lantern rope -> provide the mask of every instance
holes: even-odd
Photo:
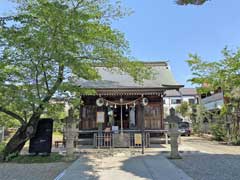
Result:
[[[102,98],[103,100],[111,105],[120,105],[118,106],[127,105],[134,104],[135,103],[141,99],[143,98],[141,97],[138,98],[134,100],[130,101],[129,101],[125,103],[121,103],[115,102]]]

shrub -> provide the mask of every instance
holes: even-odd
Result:
[[[193,123],[193,127],[192,125],[193,129],[193,133],[199,134],[201,132],[200,129],[200,123]]]
[[[1,142],[0,143],[0,154],[2,152],[5,146],[5,143]]]
[[[224,127],[221,123],[215,123],[217,124],[213,124],[211,127],[211,132],[213,136],[214,140],[221,141],[223,141],[225,139],[226,135],[226,131]]]
[[[3,152],[5,145],[5,143],[4,142],[0,142],[0,162],[3,161]]]
[[[239,147],[240,143],[240,139],[236,139],[238,140],[232,140],[232,144],[234,145],[238,145]]]

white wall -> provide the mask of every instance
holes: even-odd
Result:
[[[175,97],[165,97],[163,98],[165,102],[164,107],[164,117],[165,117],[170,114],[169,113],[170,108],[174,107],[172,108],[177,109],[175,108],[181,104],[172,104],[171,101],[175,99],[180,99],[182,103],[183,102],[189,102],[189,99],[194,99],[195,101],[195,103],[197,103],[197,99],[196,96],[179,96]]]

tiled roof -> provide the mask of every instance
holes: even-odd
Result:
[[[197,95],[197,91],[196,88],[181,88],[180,91],[181,94],[186,96],[187,95]]]
[[[166,97],[170,97],[185,96],[196,96],[197,94],[197,90],[194,88],[180,88],[179,91],[175,90],[168,90],[165,92],[166,96]]]
[[[167,88],[172,89],[177,87],[178,88],[182,87],[183,86],[178,83],[177,83],[173,76],[173,75],[167,63],[165,62],[145,62],[143,63],[147,66],[151,66],[154,74],[155,74],[154,78],[153,78],[149,80],[145,80],[142,84],[135,82],[133,78],[128,74],[123,72],[119,73],[116,69],[112,71],[104,67],[98,67],[96,68],[102,78],[101,80],[92,81],[88,80],[82,79],[75,81],[78,85],[84,88],[103,89],[133,89],[154,88]]]
[[[207,97],[203,98],[201,99],[203,100],[201,100],[203,104],[206,104],[211,102],[215,102],[221,100],[223,100],[224,99],[223,92],[219,92],[221,93],[217,93]]]

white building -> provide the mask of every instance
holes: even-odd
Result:
[[[201,99],[201,102],[206,109],[206,110],[210,111],[218,109],[220,110],[223,107],[224,103],[224,96],[222,91],[215,93],[209,96],[205,97]]]
[[[175,110],[177,106],[178,106],[183,102],[188,102],[190,104],[197,104],[198,102],[198,96],[197,92],[195,88],[180,88],[180,90],[179,91],[173,90],[167,90],[165,94],[165,97],[163,98],[164,102],[164,114],[165,116],[169,115],[169,110],[172,106]]]

